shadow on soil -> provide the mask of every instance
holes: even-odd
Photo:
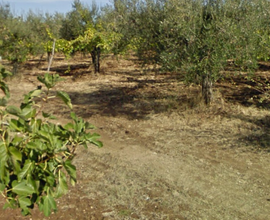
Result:
[[[65,76],[74,75],[79,76],[77,75],[90,74],[92,71],[92,66],[90,64],[86,63],[82,64],[77,64],[67,65],[63,65],[52,67],[51,66],[50,70],[60,75],[61,76]],[[40,70],[46,71],[47,69],[48,68],[43,68]]]
[[[238,139],[241,141],[249,145],[253,146],[255,150],[263,150],[269,152],[270,152],[270,115],[265,116],[262,118],[257,118],[245,115],[234,115],[236,116],[231,116],[231,117],[242,120],[242,121],[251,123],[252,124],[256,125],[253,129],[253,133],[248,135],[244,135]]]
[[[224,81],[216,84],[225,99],[230,102],[235,104],[239,104],[247,107],[251,106],[255,106],[259,108],[270,109],[270,103],[269,98],[266,97],[267,93],[269,93],[269,87],[268,89],[269,79],[265,75],[257,75],[251,80],[246,79],[247,75],[239,76],[235,76],[230,78],[228,77],[224,78]],[[262,68],[270,68],[269,66],[263,66]]]
[[[78,108],[77,111],[82,117],[88,117],[97,114],[105,116],[120,117],[125,117],[130,120],[139,119],[147,119],[147,115],[151,113],[158,113],[167,112],[172,109],[180,108],[179,103],[188,107],[192,107],[191,105],[193,98],[190,98],[185,95],[181,95],[177,96],[175,95],[165,96],[153,88],[153,90],[149,92],[140,92],[140,88],[141,89],[145,87],[144,83],[139,83],[137,86],[133,87],[100,88],[100,89],[94,92],[90,93],[81,93],[73,92],[69,93],[70,96],[74,105],[82,106],[87,110],[83,112],[81,107]]]

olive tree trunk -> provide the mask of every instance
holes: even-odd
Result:
[[[210,104],[213,98],[213,93],[212,89],[213,85],[213,82],[211,78],[209,73],[202,75],[202,96],[205,104],[208,105]]]
[[[92,61],[94,66],[94,71],[95,73],[99,73],[100,71],[100,59],[101,49],[98,47],[94,47],[94,48],[91,52]]]

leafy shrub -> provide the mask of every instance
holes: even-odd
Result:
[[[4,97],[0,99],[0,191],[7,201],[3,208],[20,208],[23,215],[28,215],[36,204],[45,216],[49,216],[51,212],[57,210],[55,199],[68,192],[68,184],[67,177],[73,186],[76,182],[76,168],[72,163],[77,147],[82,146],[87,147],[88,142],[102,148],[102,143],[98,141],[99,135],[95,133],[89,133],[88,129],[94,129],[94,126],[80,118],[72,111],[70,115],[73,121],[64,125],[56,124],[52,122],[55,117],[49,113],[43,111],[47,102],[54,98],[61,98],[67,106],[72,109],[71,101],[67,93],[59,91],[53,96],[51,90],[57,82],[61,81],[60,77],[56,75],[45,74],[44,77],[38,77],[38,80],[45,85],[46,89],[38,88],[25,95],[23,101],[19,107],[7,105],[9,97],[9,89],[4,79],[7,75],[3,68],[0,75],[0,87],[4,94]]]

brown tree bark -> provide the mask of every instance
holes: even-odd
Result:
[[[202,96],[205,104],[208,105],[210,104],[213,98],[213,93],[212,89],[213,83],[209,73],[202,75]]]
[[[99,73],[100,71],[100,54],[101,52],[99,47],[94,47],[94,48],[91,53],[92,60],[94,67],[94,71],[95,73]]]

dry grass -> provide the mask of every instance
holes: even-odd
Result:
[[[96,125],[104,143],[104,147],[100,149],[92,148],[80,150],[75,161],[78,171],[78,183],[76,188],[71,188],[70,194],[59,200],[59,211],[49,218],[53,219],[172,219],[268,219],[270,214],[270,179],[269,175],[270,123],[269,110],[255,107],[256,103],[251,106],[245,106],[239,100],[239,96],[247,86],[240,84],[236,88],[229,81],[216,83],[214,100],[211,106],[207,107],[202,104],[200,96],[200,88],[196,86],[186,86],[177,80],[178,76],[174,74],[157,74],[151,71],[143,72],[129,60],[116,61],[109,58],[103,65],[103,73],[99,75],[88,74],[89,68],[82,67],[80,62],[76,60],[76,66],[81,68],[74,68],[64,83],[57,88],[68,92],[73,100],[74,109],[77,113]],[[55,104],[49,107],[60,117],[60,122],[66,119],[68,115],[61,105]],[[34,87],[36,82],[33,76],[27,74],[21,83],[28,88]],[[0,219],[9,219],[11,212],[0,213]],[[252,91],[241,97],[241,101],[247,102]],[[21,93],[14,82],[12,90],[17,95]],[[32,219],[44,219],[36,210]],[[65,70],[60,60],[54,64],[55,71],[59,65]],[[75,71],[81,77],[74,77]]]

